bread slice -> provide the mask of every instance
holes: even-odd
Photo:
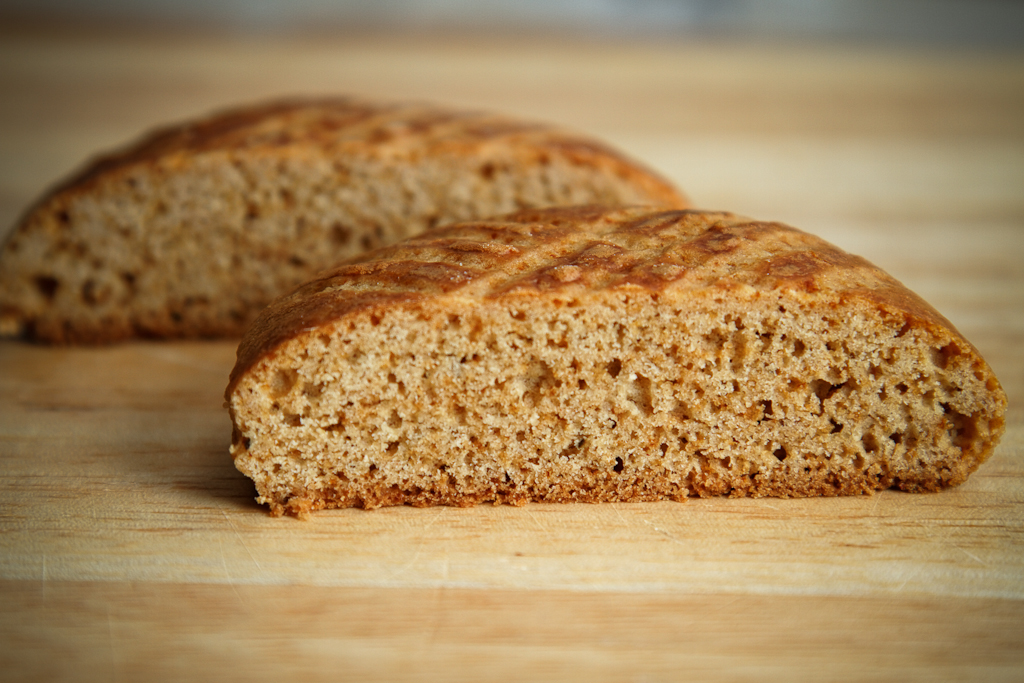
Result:
[[[232,454],[237,468],[255,481],[260,500],[277,513],[352,506],[549,502],[648,501],[714,495],[791,497],[858,494],[891,487],[928,492],[959,484],[991,454],[1004,428],[1006,398],[995,376],[975,348],[929,305],[872,264],[791,227],[721,213],[578,207],[521,212],[502,219],[449,225],[351,261],[303,285],[265,310],[244,337],[226,394],[234,428]]]
[[[0,255],[0,332],[54,342],[106,342],[132,337],[239,336],[263,305],[318,271],[372,247],[391,243],[435,224],[477,218],[520,209],[579,202],[615,204],[642,202],[684,208],[687,200],[666,181],[595,140],[542,125],[486,114],[454,111],[427,105],[388,104],[337,99],[281,102],[233,111],[158,132],[122,151],[100,159],[43,198],[13,231]]]

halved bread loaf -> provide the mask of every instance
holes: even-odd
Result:
[[[927,492],[961,483],[990,455],[1003,430],[1006,398],[990,368],[971,345],[934,309],[875,266],[794,228],[720,213],[579,207],[522,212],[504,218],[443,227],[342,265],[273,302],[244,337],[226,395],[234,428],[232,456],[274,513],[352,506],[652,500],[712,495],[802,496],[857,494],[890,487]]]
[[[477,218],[520,209],[578,202],[617,204],[642,202],[683,208],[687,201],[663,179],[594,140],[546,126],[493,115],[453,111],[425,105],[397,105],[338,99],[284,102],[228,112],[155,133],[123,151],[98,160],[42,199],[13,231],[0,254],[0,332],[56,342],[103,342],[136,336],[171,337],[239,335],[263,305],[320,270],[367,249],[396,241],[438,223]]]

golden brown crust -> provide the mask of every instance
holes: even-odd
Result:
[[[372,247],[393,242],[435,224],[490,215],[515,208],[587,201],[615,204],[641,202],[670,207],[687,206],[687,199],[658,175],[595,140],[548,126],[484,113],[456,111],[428,105],[379,103],[338,98],[284,101],[226,112],[156,132],[119,152],[99,158],[37,202],[9,237],[0,256],[0,330],[19,330],[28,337],[54,342],[101,342],[133,337],[238,336],[266,303],[318,271]]]
[[[860,298],[915,323],[949,328],[966,347],[973,348],[938,311],[879,268],[812,235],[783,224],[749,220],[729,213],[692,210],[653,211],[642,207],[573,206],[521,211],[495,220],[451,225],[376,251],[324,273],[272,304],[259,316],[241,343],[227,394],[241,374],[280,343],[359,309],[401,299],[424,298],[472,287],[471,297],[530,296],[570,287],[596,290],[633,285],[655,292],[748,286],[761,290],[786,289],[811,293],[826,289],[839,299]]]
[[[990,455],[1004,428],[1005,394],[977,351],[932,307],[872,264],[789,226],[746,219],[726,213],[579,206],[525,211],[498,219],[442,227],[335,267],[267,307],[242,341],[226,395],[235,428],[232,454],[275,514],[354,506],[661,500],[708,495],[763,496],[853,495],[890,487],[930,492],[961,483]]]
[[[521,147],[521,155],[542,160],[545,154],[564,156],[581,165],[606,168],[649,193],[651,203],[673,207],[688,204],[684,196],[667,181],[608,146],[589,138],[550,126],[481,112],[449,110],[430,105],[374,102],[347,97],[282,100],[249,107],[229,109],[195,121],[159,129],[120,151],[98,157],[51,191],[51,195],[66,191],[87,192],[98,179],[136,166],[171,162],[210,152],[263,153],[308,149],[342,158],[347,155],[402,156],[453,153],[472,158],[481,145],[511,145]]]

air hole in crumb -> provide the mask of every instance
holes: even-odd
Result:
[[[99,303],[99,299],[97,291],[97,285],[93,280],[89,279],[82,285],[81,292],[81,296],[84,303],[89,306],[95,306]]]
[[[955,343],[951,342],[950,343],[938,349],[931,349],[932,362],[938,369],[946,369],[953,358],[961,354],[959,347]]]
[[[667,443],[663,443],[661,444],[660,445],[660,449],[663,457],[666,455],[669,447]]]
[[[731,336],[732,350],[732,356],[730,360],[730,365],[733,371],[738,373],[742,371],[747,355],[747,339],[746,335],[743,331],[743,326],[741,321],[736,321],[737,330],[733,332]]]
[[[879,446],[876,438],[873,433],[868,432],[862,436],[861,441],[865,452],[870,453],[877,453],[879,449]]]
[[[581,378],[578,382],[578,388],[581,390],[586,390],[588,387],[586,380],[582,379]]]
[[[301,426],[301,416],[295,413],[285,412],[283,416],[284,421],[288,426],[295,427]]]
[[[832,427],[830,433],[835,434],[842,432],[844,425],[839,423],[834,420],[830,420]]]
[[[760,402],[762,409],[762,414],[763,418],[769,418],[773,416],[773,404],[771,400],[765,400]]]
[[[621,457],[616,457],[616,463],[613,469],[616,473],[621,473],[624,469],[624,463]]]
[[[788,456],[787,450],[782,446],[774,450],[773,455],[780,461],[784,461]]]
[[[399,415],[395,409],[392,409],[387,421],[388,426],[394,429],[400,428],[403,424],[403,418]]]
[[[801,357],[806,351],[806,346],[803,341],[798,339],[794,342],[793,355],[796,357]]]
[[[41,295],[49,301],[53,300],[60,285],[60,283],[56,278],[48,276],[39,276],[35,278],[34,283]]]
[[[352,237],[352,230],[339,223],[334,223],[331,227],[330,234],[330,238],[333,243],[338,246],[345,246],[349,244]]]
[[[486,180],[490,181],[494,178],[495,172],[495,168],[494,164],[490,163],[485,163],[480,167],[479,172],[480,176]]]
[[[903,434],[900,432],[895,432],[889,435],[889,439],[895,444],[900,445],[903,441]]]
[[[824,401],[830,398],[838,391],[847,385],[847,382],[839,384],[833,384],[821,379],[816,379],[811,382],[810,387],[812,391],[818,398],[820,402],[824,403]]]
[[[397,382],[397,378],[394,372],[389,372],[387,378],[388,383],[392,383],[392,384]]]
[[[960,413],[946,404],[942,404],[944,411],[948,416],[951,424],[950,433],[951,440],[954,445],[964,450],[968,450],[976,440],[978,436],[978,428],[976,418]]]
[[[294,386],[298,378],[296,370],[285,368],[280,368],[275,371],[269,387],[272,396],[276,398],[284,395],[290,392]]]
[[[906,393],[908,391],[908,387],[905,383],[901,382],[894,387],[899,391],[901,395]]]
[[[621,371],[622,367],[621,360],[616,358],[611,361],[607,364],[606,369],[609,375],[613,378],[617,378]]]
[[[381,321],[382,317],[379,313],[372,313],[370,316],[370,321],[371,325],[375,327],[379,325]]]
[[[562,449],[562,450],[558,456],[566,459],[570,459],[574,456],[580,453],[582,447],[585,442],[585,437],[578,437],[568,446]]]
[[[535,406],[547,392],[548,387],[556,387],[560,384],[555,377],[547,363],[538,359],[534,359],[525,370],[524,374],[519,378],[523,391],[522,397],[528,405]]]
[[[651,389],[651,381],[647,378],[641,375],[637,375],[635,380],[629,384],[627,398],[636,405],[639,410],[643,415],[648,416],[653,415],[653,399]]]
[[[399,445],[399,441],[392,441],[387,444],[386,451],[389,454],[394,454],[397,452]]]
[[[721,330],[713,330],[713,332],[703,335],[703,337],[705,344],[718,353],[725,347],[726,337]]]
[[[523,321],[526,319],[526,315],[525,311],[510,311],[511,317],[516,320]]]

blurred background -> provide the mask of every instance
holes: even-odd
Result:
[[[1013,0],[783,0],[768,2],[745,0],[197,0],[7,0],[2,4],[8,15],[99,21],[159,23],[267,31],[362,27],[437,29],[536,30],[602,34],[709,35],[784,38],[846,39],[930,43],[974,44],[988,48],[1019,47],[1024,39],[1024,4]]]

